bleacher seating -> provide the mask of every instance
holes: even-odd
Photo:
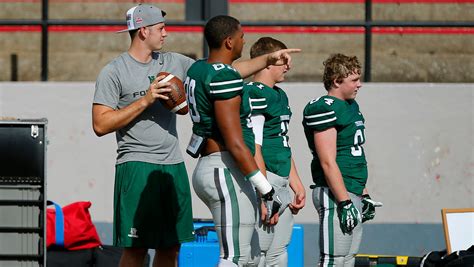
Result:
[[[374,28],[372,38],[372,81],[381,82],[474,82],[474,77],[471,71],[474,64],[474,28]],[[116,26],[96,27],[75,27],[51,26],[49,38],[49,81],[93,81],[102,67],[115,56],[127,49],[129,42],[128,34],[115,34]],[[290,47],[301,47],[305,54],[295,56],[293,68],[288,75],[288,81],[321,81],[322,62],[329,54],[337,52],[355,55],[364,61],[364,40],[363,27],[244,27],[247,45],[243,53],[244,58],[248,58],[248,51],[252,43],[262,36],[270,35],[282,40]],[[358,0],[264,0],[229,0],[229,14],[245,21],[364,21],[364,0]],[[474,0],[373,0],[372,16],[374,20],[401,21],[474,21]],[[9,81],[11,76],[11,55],[16,53],[18,60],[18,80],[23,81],[40,81],[41,53],[41,30],[39,26],[0,26],[0,43],[3,49],[0,53],[0,81]],[[50,0],[49,15],[51,19],[99,19],[122,20],[126,10],[140,1],[128,0]],[[169,35],[163,48],[202,58],[203,40],[199,27],[168,27]],[[0,19],[41,19],[41,0],[2,0],[0,11]],[[173,21],[183,21],[185,17],[185,0],[149,0],[168,12],[167,19]]]

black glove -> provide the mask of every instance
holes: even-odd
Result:
[[[278,213],[282,204],[282,200],[280,196],[281,191],[276,191],[276,193],[273,187],[272,187],[271,191],[266,194],[262,196],[262,198],[267,209],[267,213],[266,222],[269,223],[270,219],[273,215]]]
[[[369,221],[367,220],[372,220],[375,216],[375,208],[377,207],[381,207],[384,205],[380,202],[373,201],[372,199],[371,199],[369,194],[366,194],[362,195],[362,200],[361,200],[363,205],[362,210],[362,222]]]

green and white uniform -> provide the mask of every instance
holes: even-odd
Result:
[[[200,157],[197,165],[194,171],[192,181],[195,192],[211,211],[220,243],[220,266],[231,264],[241,266],[247,264],[250,259],[252,236],[254,235],[257,212],[257,202],[255,193],[250,182],[246,181],[229,152],[224,151]],[[205,138],[211,137],[223,143],[223,139],[216,122],[215,113],[220,111],[214,109],[214,101],[241,97],[242,93],[243,81],[239,73],[230,65],[219,63],[209,63],[204,59],[194,63],[188,71],[185,85],[190,114],[193,122],[193,134]],[[241,113],[241,124],[245,143],[254,152],[254,144],[253,133],[249,122],[250,108],[247,101],[242,98]]]
[[[255,82],[247,83],[244,89],[248,90],[252,112],[252,116],[257,115],[263,115],[265,119],[263,134],[262,152],[267,170],[283,177],[288,177],[291,166],[291,151],[289,143],[288,130],[288,126],[292,115],[287,95],[282,89],[276,86],[271,88],[261,83]]]
[[[312,101],[305,107],[303,123],[306,138],[313,157],[311,165],[311,169],[313,180],[317,186],[327,186],[326,180],[315,149],[313,136],[314,131],[322,131],[330,128],[335,127],[337,131],[337,152],[336,161],[342,174],[345,186],[348,191],[357,195],[361,195],[366,183],[368,175],[367,168],[367,163],[362,145],[365,143],[365,119],[359,110],[359,106],[355,100],[349,101],[344,101],[331,96],[324,96]]]
[[[259,239],[259,243],[261,251],[260,266],[279,266],[283,267],[288,265],[287,247],[290,241],[294,222],[293,215],[287,207],[291,200],[288,180],[291,167],[291,151],[289,143],[288,128],[292,113],[289,104],[288,98],[285,92],[280,88],[276,86],[272,88],[262,83],[256,82],[250,82],[244,86],[244,95],[248,94],[252,111],[252,122],[258,116],[263,116],[264,120],[263,127],[263,133],[254,132],[256,136],[262,136],[261,150],[267,173],[267,179],[274,188],[284,188],[287,194],[281,196],[283,205],[280,211],[279,221],[277,225],[273,226],[266,226],[260,221],[259,226],[257,230]],[[254,131],[261,129],[261,127],[255,127]]]
[[[362,223],[358,224],[351,234],[343,234],[340,228],[339,219],[337,215],[337,201],[328,187],[314,144],[314,131],[323,131],[333,127],[337,130],[336,161],[341,172],[345,186],[353,203],[360,212],[361,210],[361,201],[360,196],[364,188],[368,177],[367,164],[363,147],[365,140],[365,119],[359,110],[359,106],[355,100],[344,101],[332,96],[324,96],[308,102],[303,113],[303,125],[308,145],[313,155],[311,166],[313,180],[316,185],[313,191],[313,202],[319,214],[320,220],[320,266],[353,266],[355,262],[354,257],[358,250],[362,236]]]
[[[221,134],[217,126],[215,115],[214,104],[214,100],[221,100],[230,99],[238,96],[242,96],[243,80],[239,73],[230,65],[219,63],[210,64],[204,59],[195,62],[189,70],[185,82],[185,86],[190,115],[193,122],[193,133],[204,138],[211,137],[223,144],[224,142]],[[250,111],[250,107],[248,101],[242,98],[240,114],[241,124],[244,142],[254,154],[254,137],[249,119]]]
[[[313,189],[312,196],[313,203],[318,212],[320,225],[319,234],[319,247],[320,251],[319,266],[354,266],[355,262],[355,256],[358,252],[362,237],[363,229],[362,224],[360,221],[350,234],[344,234],[340,227],[340,223],[337,211],[337,203],[331,191],[328,187],[317,187]],[[361,212],[362,209],[361,197],[349,192],[349,195],[355,207]]]

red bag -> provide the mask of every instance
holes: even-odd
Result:
[[[47,208],[47,222],[46,226],[47,230],[46,243],[48,248],[52,245],[61,246],[68,250],[76,250],[92,248],[100,246],[101,242],[94,225],[91,220],[89,209],[91,205],[91,202],[76,202],[62,208],[54,202],[48,201],[48,205],[54,204],[55,209]]]

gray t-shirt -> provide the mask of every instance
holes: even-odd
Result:
[[[184,81],[187,71],[194,61],[190,58],[176,53],[167,52],[163,53],[153,52],[152,60],[145,64],[137,61],[126,52],[116,58],[104,67],[97,78],[93,103],[105,105],[117,110],[127,106],[144,96],[150,85],[160,71],[170,72]],[[116,136],[118,147],[117,164],[129,161],[139,161],[160,164],[173,164],[183,162],[183,158],[179,148],[178,137],[176,126],[176,114],[170,112],[157,100],[129,124],[125,127],[116,131]]]

